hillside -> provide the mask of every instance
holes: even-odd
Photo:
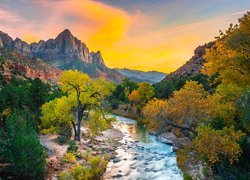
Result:
[[[150,71],[146,72],[137,70],[125,69],[127,68],[120,69],[116,68],[116,70],[125,76],[126,76],[133,80],[137,82],[143,82],[156,83],[161,81],[166,75],[165,73],[154,71]]]
[[[30,78],[34,79],[35,78],[39,78],[45,81],[52,83],[56,82],[56,81],[59,76],[61,72],[61,70],[54,68],[51,66],[47,64],[40,59],[36,58],[31,58],[19,53],[10,50],[5,48],[0,48],[0,76],[1,76],[0,80],[10,80],[13,76],[23,79],[27,77]]]
[[[205,49],[207,48],[211,48],[214,43],[215,42],[210,42],[208,43],[198,47],[194,50],[194,54],[189,61],[188,61],[182,66],[175,71],[167,75],[162,81],[166,81],[175,78],[183,78],[192,77],[200,73],[200,71],[205,61],[204,57],[205,53]]]

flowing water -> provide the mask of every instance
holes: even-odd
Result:
[[[148,134],[145,128],[137,125],[136,121],[131,119],[119,116],[111,115],[115,117],[117,121],[114,126],[118,129],[124,134],[124,138],[121,141],[121,146],[118,147],[116,151],[117,153],[116,157],[108,163],[104,179],[117,179],[128,180],[126,179],[137,180],[147,179],[154,180],[182,180],[183,178],[182,173],[177,166],[176,159],[176,154],[172,150],[172,146],[162,143],[156,139],[156,137]]]

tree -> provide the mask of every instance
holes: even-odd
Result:
[[[219,74],[218,79],[220,81],[224,84],[234,84],[239,87],[249,86],[250,76],[250,29],[250,12],[249,12],[239,19],[239,25],[234,26],[230,26],[226,33],[222,33],[221,37],[219,37],[215,44],[211,49],[207,49],[205,57],[206,61],[203,73],[210,75],[217,73]]]
[[[195,134],[196,134],[196,129],[200,123],[206,122],[214,116],[213,101],[211,101],[209,93],[204,90],[203,86],[194,81],[187,81],[183,88],[178,91],[175,91],[172,97],[167,100],[159,100],[155,99],[151,101],[144,107],[142,111],[145,118],[151,121],[153,120],[157,120],[157,122],[160,122],[162,128],[166,126],[171,126],[182,130],[186,130]]]
[[[26,111],[20,111],[14,110],[10,116],[7,119],[5,128],[1,127],[0,130],[0,144],[1,160],[5,162],[10,164],[9,169],[10,173],[20,178],[26,178],[31,179],[35,178],[38,179],[42,179],[44,175],[45,171],[45,155],[43,149],[37,136],[34,127],[32,117],[30,113]]]
[[[185,147],[184,149],[179,151],[177,161],[180,166],[185,168],[185,164],[189,162],[193,162],[194,163],[200,161],[204,161],[210,163],[208,164],[217,165],[223,162],[229,162],[231,165],[239,161],[239,158],[242,153],[240,146],[238,143],[241,138],[246,135],[240,131],[235,131],[233,127],[228,128],[226,127],[221,130],[215,130],[210,127],[204,127],[206,126],[197,128],[197,136],[190,145]]]
[[[147,101],[151,99],[154,95],[154,88],[148,83],[139,83],[139,87],[135,90],[130,93],[128,97],[129,101],[134,102],[136,106],[140,109],[145,105]]]
[[[45,126],[46,127],[50,126],[53,127],[57,125],[57,123],[66,122],[72,124],[73,129],[75,134],[75,140],[80,141],[81,125],[83,119],[87,120],[89,116],[90,109],[95,109],[101,112],[104,117],[104,113],[102,109],[102,103],[105,97],[111,94],[113,87],[113,83],[109,82],[102,78],[96,80],[92,80],[87,74],[82,73],[75,70],[70,70],[68,71],[64,71],[59,79],[62,89],[67,95],[57,99],[54,101],[45,104],[42,108],[42,115],[41,119]]]

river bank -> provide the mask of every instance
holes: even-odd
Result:
[[[77,159],[71,162],[65,161],[65,155],[69,144],[60,145],[57,140],[57,135],[40,135],[40,141],[46,151],[48,156],[47,159],[47,175],[45,179],[54,180],[59,178],[60,173],[69,169],[77,164],[80,164],[84,161],[81,159]],[[87,152],[91,152],[91,155],[96,156],[104,156],[106,153],[111,159],[116,156],[116,147],[120,146],[119,140],[120,142],[124,136],[121,131],[115,128],[104,131],[91,142],[89,139],[83,136],[80,142],[76,142],[78,149],[78,154],[83,154]],[[86,132],[86,128],[82,127],[84,131],[82,132]]]

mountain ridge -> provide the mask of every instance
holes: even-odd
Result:
[[[134,70],[126,68],[115,68],[115,70],[116,70],[122,74],[133,80],[137,82],[148,82],[153,84],[154,83],[160,82],[166,75],[165,73],[156,71],[146,71]]]
[[[104,77],[108,80],[117,82],[121,82],[124,77],[122,74],[115,70],[107,67],[105,64],[100,51],[94,52],[90,52],[88,48],[85,43],[73,36],[71,32],[67,29],[58,34],[55,39],[49,39],[46,41],[42,40],[30,44],[18,38],[14,40],[6,33],[0,31],[0,46],[28,56],[34,58],[39,58],[43,60],[47,63],[52,66],[63,70],[72,69],[76,69],[84,72],[95,78],[100,76]]]

